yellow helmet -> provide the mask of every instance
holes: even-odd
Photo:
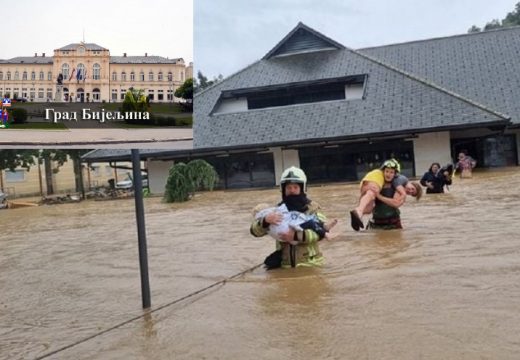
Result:
[[[388,159],[390,160],[386,160],[382,165],[380,169],[383,170],[386,168],[391,168],[396,170],[396,172],[400,172],[401,168],[399,163],[397,160],[393,159]]]
[[[281,189],[283,193],[283,185],[286,183],[295,183],[302,184],[302,188],[303,192],[307,192],[306,191],[307,178],[303,170],[294,166],[292,166],[286,169],[285,169],[281,176],[280,183]]]

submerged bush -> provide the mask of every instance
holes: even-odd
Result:
[[[212,165],[201,159],[191,161],[187,164],[181,162],[173,165],[170,169],[168,178],[165,190],[164,201],[169,203],[174,202],[182,202],[187,201],[194,192],[200,190],[212,190],[218,181],[218,175]]]

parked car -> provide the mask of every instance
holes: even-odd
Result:
[[[115,188],[118,189],[131,189],[133,186],[133,181],[131,177],[129,175],[125,180],[119,181],[115,184]],[[148,180],[147,175],[142,175],[142,187],[148,187]]]
[[[27,98],[21,97],[17,97],[19,98],[15,98],[11,99],[11,103],[22,102],[26,102],[28,101]]]
[[[126,180],[119,181],[115,184],[115,188],[118,189],[131,189],[133,185],[133,183],[131,179],[127,178]]]

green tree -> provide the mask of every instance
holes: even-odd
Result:
[[[144,90],[131,88],[126,92],[122,107],[122,112],[143,112],[149,110],[149,100],[144,94]]]
[[[45,164],[45,176],[47,188],[47,192],[49,195],[54,193],[52,181],[52,161],[57,161],[60,167],[64,162],[62,155],[53,153],[53,150],[2,150],[0,153],[0,170],[8,169],[13,172],[18,167],[24,168],[29,172],[31,166],[36,164],[36,159],[38,159],[38,164]]]
[[[505,18],[502,21],[502,25],[505,26],[513,26],[520,25],[520,2],[515,5],[515,10],[507,14]]]
[[[197,90],[201,90],[211,85],[209,82],[207,77],[203,75],[201,71],[198,71],[197,74],[197,80],[195,84],[196,84]]]
[[[194,92],[198,92],[215,84],[223,80],[223,76],[224,75],[220,74],[218,76],[213,78],[214,79],[209,81],[207,77],[203,75],[201,71],[198,71],[197,75],[197,79],[194,82]]]
[[[0,170],[7,170],[14,171],[18,167],[25,168],[28,172],[31,166],[36,164],[35,159],[38,155],[38,151],[36,150],[8,149],[4,150],[0,150]]]
[[[176,90],[174,94],[176,97],[185,99],[188,102],[192,102],[193,98],[193,79],[189,78]]]
[[[482,30],[474,24],[468,31],[468,33],[480,32],[481,31],[486,31],[505,27],[516,26],[520,25],[520,2],[515,5],[515,10],[508,13],[504,19],[500,20],[494,19],[486,24]]]
[[[500,20],[496,19],[493,19],[493,20],[487,23],[486,24],[483,29],[485,31],[491,30],[503,27]]]
[[[187,174],[193,183],[195,190],[212,190],[218,181],[218,175],[213,166],[204,160],[200,159],[189,161],[188,166],[188,170]]]
[[[25,168],[28,172],[32,165],[40,164],[44,166],[45,179],[47,191],[47,195],[51,195],[54,193],[53,182],[53,174],[59,173],[59,168],[65,164],[69,159],[72,159],[75,178],[75,185],[76,191],[84,194],[80,156],[91,150],[86,149],[70,149],[64,150],[56,149],[30,150],[14,149],[12,150],[0,150],[0,170],[4,170],[8,169],[12,171],[19,167]]]
[[[30,166],[35,165],[37,158],[39,164],[45,164],[45,176],[48,194],[53,194],[52,173],[52,161],[58,161],[59,166],[63,165],[64,162],[61,154],[55,155],[52,150],[2,150],[0,153],[0,170],[8,169],[13,172],[18,167],[24,168],[28,171],[30,171]]]
[[[191,161],[187,164],[181,162],[173,165],[170,169],[168,178],[165,190],[164,201],[168,203],[175,202],[183,202],[189,200],[191,195],[196,191],[201,190],[212,190],[218,181],[218,175],[213,167],[204,160],[199,159]]]
[[[28,115],[27,109],[23,108],[12,108],[8,110],[8,111],[10,115],[10,122],[18,124],[26,123]]]

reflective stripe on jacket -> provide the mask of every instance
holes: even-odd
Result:
[[[280,241],[276,241],[276,250],[282,250],[282,267],[311,266],[318,266],[323,264],[324,259],[319,247],[318,243],[321,238],[317,233],[310,229],[296,232],[298,241],[298,245],[291,245],[288,243]],[[258,237],[266,235],[268,231],[268,227],[263,226],[263,219],[258,219],[251,224],[250,231],[253,236]],[[308,206],[308,210],[304,213],[309,214],[315,214],[321,222],[325,222],[327,217],[319,211],[320,207],[317,203],[311,202]]]

